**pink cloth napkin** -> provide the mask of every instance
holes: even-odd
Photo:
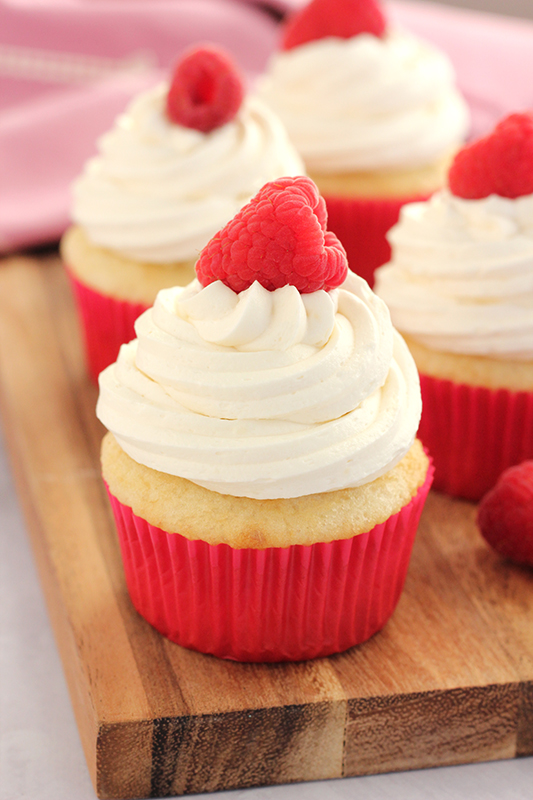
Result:
[[[0,253],[57,239],[69,223],[70,183],[79,174],[86,159],[95,152],[95,139],[111,127],[114,119],[134,94],[163,77],[183,48],[199,41],[218,42],[230,51],[240,65],[252,78],[262,70],[277,42],[277,13],[302,5],[305,0],[274,0],[270,3],[241,0],[0,0]],[[446,50],[456,66],[460,85],[473,111],[473,135],[484,131],[508,111],[533,106],[533,90],[529,76],[533,73],[533,23],[476,12],[466,12],[431,3],[397,0],[387,3],[391,18]]]

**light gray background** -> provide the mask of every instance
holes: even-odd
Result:
[[[439,0],[440,4],[456,7],[509,15],[518,17],[533,18],[533,0]]]

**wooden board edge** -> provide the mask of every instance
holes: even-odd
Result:
[[[96,713],[92,704],[88,684],[73,631],[64,612],[59,584],[55,579],[55,570],[44,544],[45,538],[44,529],[35,505],[31,500],[31,490],[12,435],[13,428],[0,384],[0,416],[10,464],[19,502],[24,516],[40,583],[60,658],[83,749],[92,783],[96,791],[97,781],[96,759],[98,726]]]
[[[448,690],[361,699],[349,701],[345,770],[345,776],[364,775],[514,758],[518,751],[518,729],[522,711],[522,684],[512,683],[457,688]]]
[[[98,733],[97,756],[97,795],[104,800],[131,800],[136,797],[165,797],[342,777],[347,709],[346,700],[302,705],[289,705],[238,712],[185,716],[154,720],[150,722],[102,725]],[[145,769],[140,773],[135,754],[143,752]]]
[[[520,684],[520,704],[518,717],[517,736],[517,757],[522,757],[533,756],[533,681]]]

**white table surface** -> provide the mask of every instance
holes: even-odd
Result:
[[[27,535],[2,441],[0,439],[0,800],[94,800],[95,797],[82,750],[59,657],[48,618]],[[319,782],[240,790],[202,795],[207,800],[322,800],[533,800],[533,757],[522,759]]]

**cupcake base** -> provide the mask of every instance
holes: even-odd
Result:
[[[410,502],[394,515],[368,532],[347,539],[281,548],[237,549],[225,544],[211,545],[201,540],[190,540],[177,533],[167,533],[137,516],[108,491],[116,522],[129,593],[138,612],[163,635],[184,647],[223,658],[248,662],[298,661],[341,652],[366,640],[383,627],[395,608],[403,588],[418,522],[432,480],[433,470],[430,466],[424,482]]]
[[[103,294],[81,282],[67,266],[67,271],[80,317],[84,347],[88,371],[92,380],[97,383],[99,373],[116,360],[121,345],[135,338],[134,324],[139,315],[145,311],[149,306],[143,303],[120,300]]]
[[[186,286],[195,276],[194,261],[162,263],[138,262],[94,244],[80,226],[73,225],[69,227],[63,236],[60,245],[61,254],[73,290],[80,319],[88,368],[91,378],[96,382],[99,374],[104,368],[115,361],[121,344],[128,342],[135,337],[134,322],[140,314],[153,304],[159,290],[177,285]]]
[[[434,489],[470,500],[477,501],[494,486],[500,474],[508,467],[533,457],[533,392],[471,386],[420,374],[423,408],[418,436],[431,454],[435,468]]]
[[[407,203],[428,199],[428,194],[393,199],[345,197],[324,194],[328,213],[328,229],[334,232],[339,238],[346,250],[350,269],[365,279],[372,288],[374,284],[374,271],[380,266],[388,262],[391,256],[391,249],[386,237],[388,230],[398,221],[401,207]]]

